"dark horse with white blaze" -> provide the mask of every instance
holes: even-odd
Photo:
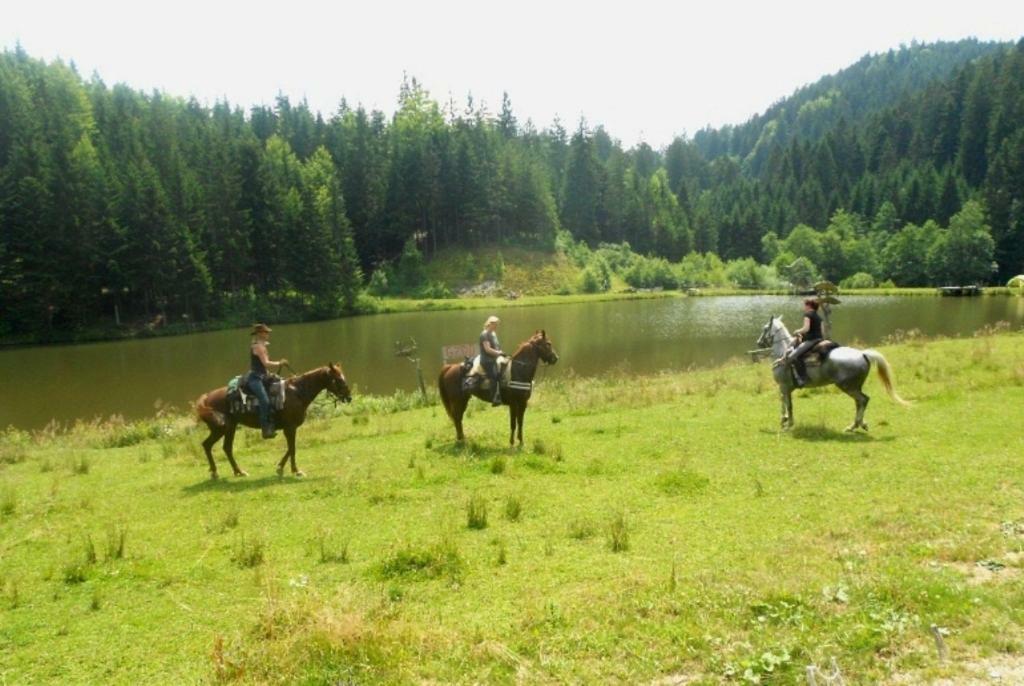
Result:
[[[491,399],[491,390],[478,387],[469,392],[463,389],[463,365],[458,363],[444,366],[439,374],[438,385],[441,399],[456,428],[457,440],[464,440],[462,420],[471,394],[489,403]],[[531,386],[540,360],[554,365],[559,359],[544,330],[539,330],[525,342],[521,343],[511,357],[510,381]],[[502,404],[508,405],[510,417],[510,445],[514,445],[518,433],[519,444],[523,445],[523,419],[532,390],[504,386],[501,391]]]
[[[854,422],[845,430],[853,431],[860,427],[867,432],[868,426],[863,420],[869,398],[861,389],[870,372],[872,361],[878,365],[878,373],[885,389],[892,399],[904,406],[910,405],[894,391],[890,366],[882,354],[872,349],[862,350],[852,347],[840,346],[832,349],[820,365],[807,365],[808,382],[805,387],[816,387],[834,384],[855,400],[856,412]],[[780,360],[792,348],[793,338],[779,316],[773,316],[764,327],[757,343],[761,348],[771,348],[773,359]],[[782,406],[782,429],[793,427],[793,416],[792,395],[795,385],[791,368],[787,363],[777,363],[773,369],[773,375],[779,387]]]
[[[277,466],[278,476],[283,475],[284,465],[290,458],[291,474],[300,477],[305,475],[297,469],[295,457],[295,440],[297,428],[304,423],[307,408],[318,395],[325,390],[341,402],[351,402],[351,393],[344,375],[339,365],[331,364],[288,378],[285,382],[285,401],[282,409],[273,412],[274,425],[283,430],[287,443],[287,450]],[[233,441],[238,424],[257,429],[261,428],[258,413],[231,414],[228,406],[227,387],[222,387],[204,394],[197,400],[195,405],[198,416],[209,427],[210,433],[202,444],[209,462],[211,479],[219,478],[211,449],[223,437],[223,449],[231,465],[235,476],[247,476],[246,472],[239,468],[233,455]]]

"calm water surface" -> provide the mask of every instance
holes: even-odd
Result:
[[[119,414],[127,418],[149,417],[160,403],[182,406],[248,368],[248,331],[234,330],[168,338],[0,351],[0,376],[5,382],[0,398],[0,426],[38,429],[52,420],[64,423]],[[713,365],[750,350],[770,314],[782,314],[790,329],[800,325],[801,298],[778,296],[741,296],[608,302],[516,308],[497,313],[504,320],[498,332],[504,348],[510,351],[536,329],[546,329],[561,357],[559,364],[541,371],[540,380],[568,373],[595,375],[623,365],[640,372]],[[439,369],[442,345],[475,342],[487,310],[410,313],[349,318],[327,322],[273,326],[271,357],[287,357],[298,371],[340,360],[357,393],[385,394],[415,387],[414,367],[407,359],[394,357],[394,343],[414,337],[420,347],[427,384],[433,384]],[[875,344],[896,330],[917,328],[927,334],[968,335],[985,325],[1005,319],[1018,329],[1024,322],[1024,299],[1011,297],[951,298],[850,296],[833,309],[833,335],[839,341]]]

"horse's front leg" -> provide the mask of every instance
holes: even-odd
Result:
[[[524,442],[523,437],[523,430],[524,420],[526,408],[526,402],[524,402],[518,409],[517,413],[518,417],[518,438],[519,446],[522,447]]]
[[[508,405],[509,410],[510,430],[510,447],[514,446],[517,422],[517,416],[515,404],[510,401]]]
[[[782,412],[781,423],[781,428],[784,430],[793,426],[793,414],[791,389],[787,388],[781,388],[780,392]]]
[[[236,477],[241,477],[248,476],[248,473],[241,469],[233,456],[233,443],[238,425],[229,425],[226,430],[223,447],[225,453]]]
[[[287,446],[284,454],[278,464],[276,472],[279,477],[283,477],[285,464],[288,462],[289,458],[293,459],[294,445],[294,429],[286,428],[284,430]],[[294,461],[292,468],[294,472]]]
[[[297,429],[294,426],[285,430],[285,434],[288,445],[288,451],[290,455],[290,461],[292,474],[297,477],[304,477],[305,473],[298,469],[296,463],[296,452],[295,441]]]

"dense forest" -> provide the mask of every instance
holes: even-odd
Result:
[[[361,291],[437,294],[412,265],[442,249],[500,245],[566,251],[584,268],[581,290],[607,289],[611,270],[633,285],[760,287],[824,277],[858,286],[889,280],[900,286],[997,281],[1024,270],[1024,43],[1015,45],[971,41],[908,46],[863,60],[782,100],[744,125],[697,132],[657,151],[645,143],[627,149],[600,126],[555,122],[545,129],[517,118],[507,95],[496,113],[480,102],[438,103],[413,78],[402,82],[393,116],[342,102],[328,117],[279,96],[273,107],[204,106],[196,101],[81,77],[72,64],[35,60],[19,48],[0,56],[0,335],[44,339],[117,317],[199,321],[237,312],[257,316],[268,304],[285,305],[298,316],[327,317],[358,309]]]

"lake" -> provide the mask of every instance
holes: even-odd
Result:
[[[162,405],[182,406],[248,368],[248,330],[230,330],[175,337],[51,347],[21,348],[0,351],[0,373],[6,391],[0,394],[0,425],[37,430],[53,420],[64,423],[118,414],[130,419],[151,416]],[[496,312],[503,320],[498,332],[504,349],[510,352],[536,329],[545,328],[561,358],[558,365],[540,370],[538,381],[564,374],[595,375],[626,365],[639,373],[717,364],[751,349],[770,314],[782,314],[790,329],[800,325],[802,298],[782,296],[737,296],[618,301],[515,308]],[[298,372],[339,360],[356,393],[386,394],[416,387],[414,366],[407,359],[394,357],[395,341],[417,340],[427,384],[433,387],[441,362],[442,346],[475,342],[489,310],[462,310],[363,316],[323,322],[273,326],[271,358],[287,357]],[[832,311],[833,335],[838,341],[877,344],[896,330],[919,329],[927,335],[969,335],[985,325],[1007,320],[1016,329],[1024,323],[1024,298],[1008,297],[953,298],[881,296],[848,296]]]

